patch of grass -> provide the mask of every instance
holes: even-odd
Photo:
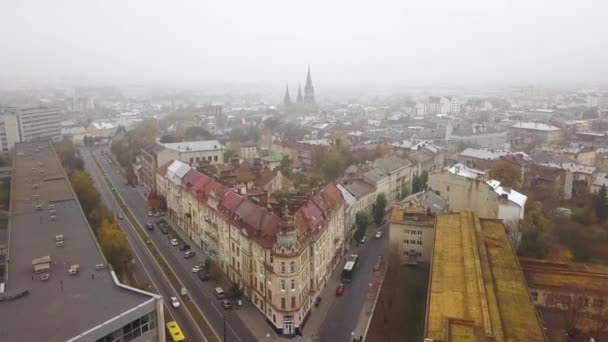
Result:
[[[144,230],[132,214],[110,181],[108,177],[104,175],[103,178],[107,185],[111,190],[113,196],[118,203],[127,218],[136,231],[139,236],[153,256],[169,280],[174,289],[179,293],[181,292],[182,285],[175,274],[170,268],[156,247],[152,244],[145,243],[148,239]],[[188,310],[196,322],[208,342],[220,342],[219,338],[198,309],[192,301],[190,297],[187,296],[181,299],[183,303],[188,309]],[[95,157],[93,157],[99,169],[101,169]]]

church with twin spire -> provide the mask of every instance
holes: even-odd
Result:
[[[298,94],[295,102],[292,101],[289,92],[288,85],[286,88],[284,97],[283,104],[286,108],[296,108],[309,109],[316,108],[316,104],[315,100],[314,89],[311,78],[310,65],[308,68],[306,83],[304,89],[304,95],[302,92],[301,85],[298,86]]]

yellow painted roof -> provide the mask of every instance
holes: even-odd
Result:
[[[479,218],[471,212],[463,212],[440,215],[437,219],[434,252],[432,264],[429,307],[427,309],[426,337],[439,341],[459,342],[464,341],[485,341],[489,337],[494,336],[496,341],[544,341],[545,337],[534,307],[529,296],[523,274],[508,239],[501,221]],[[462,323],[469,321],[469,326]]]

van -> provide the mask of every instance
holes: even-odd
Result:
[[[215,296],[219,299],[221,300],[225,298],[225,294],[224,290],[220,287],[216,287],[214,290]]]

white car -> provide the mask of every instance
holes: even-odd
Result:
[[[376,238],[381,238],[382,236],[382,231],[377,231],[375,235]]]
[[[195,265],[192,269],[192,273],[196,273],[200,272],[203,268],[201,265]]]
[[[177,309],[177,307],[178,309],[181,305],[177,297],[172,297],[170,298],[172,307]]]
[[[147,215],[149,216],[147,217],[152,217],[154,214],[154,212],[150,211],[148,211]]]
[[[179,244],[178,240],[174,238],[175,239],[171,239],[170,242],[172,246],[177,246]]]

